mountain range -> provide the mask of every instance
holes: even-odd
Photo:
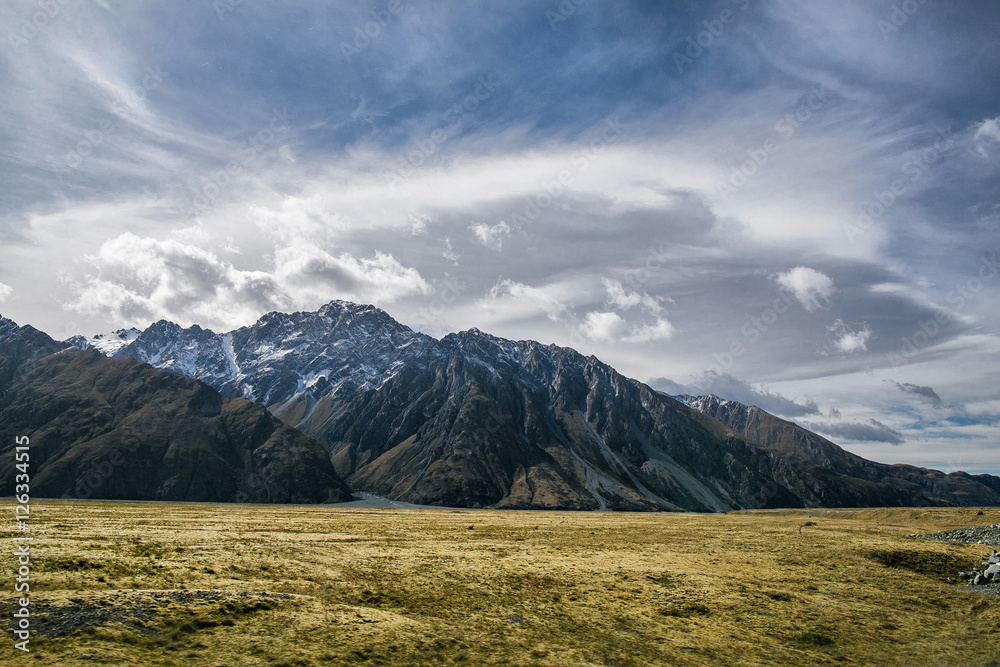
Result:
[[[744,508],[823,506],[1000,505],[1000,478],[873,463],[856,456],[817,435],[756,408],[712,397],[669,397],[569,348],[499,338],[474,329],[436,339],[411,330],[375,307],[334,300],[315,312],[269,313],[250,326],[223,333],[161,321],[140,332],[134,329],[58,343],[38,339],[29,361],[14,339],[29,337],[26,327],[0,334],[0,374],[7,347],[13,360],[6,365],[53,366],[58,374],[85,362],[103,373],[133,372],[137,391],[166,372],[193,384],[177,391],[212,391],[220,403],[265,406],[260,414],[281,420],[304,454],[290,460],[297,465],[315,465],[328,484],[311,483],[328,498],[345,497],[340,478],[353,488],[408,502],[463,507],[721,511]],[[0,424],[32,408],[33,403],[7,396],[13,391],[27,392],[23,378],[5,390]],[[35,402],[54,387],[30,381]],[[318,446],[329,468],[314,461]],[[226,420],[223,410],[210,417],[191,417]],[[153,451],[152,468],[164,463]],[[254,452],[254,442],[236,446]],[[12,440],[4,426],[4,448]],[[87,374],[78,372],[73,381],[79,384]]]
[[[94,350],[81,350],[56,341],[29,326],[22,327],[0,317],[0,478],[5,489],[14,492],[15,473],[14,439],[27,436],[30,440],[28,467],[32,497],[51,497],[232,502],[325,502],[351,499],[351,491],[335,472],[323,447],[315,440],[282,423],[262,406],[240,398],[225,399],[207,384],[155,369],[127,358],[111,359]]]

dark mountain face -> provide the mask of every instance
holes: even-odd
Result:
[[[476,507],[651,510],[658,509],[717,511],[738,507],[765,507],[802,504],[765,471],[772,464],[770,456],[716,423],[714,433],[699,414],[622,376],[593,358],[585,358],[572,350],[530,342],[513,343],[472,331],[450,336],[381,386],[338,404],[321,435],[330,444],[337,470],[360,488],[410,502]]]
[[[241,399],[225,400],[208,385],[158,370],[129,359],[109,359],[93,350],[62,349],[37,331],[8,326],[0,338],[0,360],[17,370],[0,388],[0,478],[7,489],[14,480],[14,443],[17,436],[30,436],[31,487],[33,496],[149,500],[277,502],[324,502],[350,499],[350,491],[335,472],[322,445],[278,421],[263,407]]]
[[[1000,478],[988,475],[969,475],[961,472],[949,474],[908,465],[890,465],[873,462],[851,453],[826,439],[793,423],[779,418],[755,406],[750,406],[712,396],[678,397],[688,405],[720,421],[767,449],[789,459],[812,464],[850,479],[847,490],[856,489],[853,494],[846,496],[842,505],[1000,505]]]
[[[999,504],[1000,496],[989,482],[902,466],[880,466],[850,454],[810,432],[790,431],[756,413],[707,415],[622,376],[605,364],[566,348],[496,338],[473,329],[438,341],[409,329],[374,307],[334,301],[314,313],[268,314],[255,324],[226,334],[158,322],[117,352],[185,376],[202,379],[226,396],[240,396],[264,402],[273,414],[324,444],[338,472],[356,488],[411,502],[472,507],[721,511],[733,508],[964,504]]]
[[[46,334],[30,326],[21,327],[11,320],[0,316],[0,389],[13,380],[20,367],[28,361],[50,354],[68,347],[67,343],[56,342]]]

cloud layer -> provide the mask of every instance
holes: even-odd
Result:
[[[186,326],[194,323],[226,330],[249,324],[266,311],[314,309],[326,302],[332,293],[359,302],[377,301],[389,304],[402,297],[429,291],[430,287],[415,269],[404,266],[391,255],[377,252],[370,258],[356,258],[345,252],[335,254],[311,243],[288,239],[278,245],[266,270],[241,270],[233,262],[199,246],[171,238],[159,240],[126,233],[102,244],[95,255],[86,257],[94,271],[75,286],[78,295],[68,308],[84,314],[108,313],[124,326],[146,326],[151,320],[168,319]]]

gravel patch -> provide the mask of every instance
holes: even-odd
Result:
[[[986,526],[963,528],[921,535],[913,534],[906,536],[908,537],[944,541],[951,541],[1000,547],[1000,523]]]
[[[1000,588],[996,585],[988,585],[984,586],[955,586],[956,590],[1000,597]]]
[[[156,634],[156,630],[146,627],[148,622],[173,603],[187,605],[194,603],[217,602],[246,599],[274,599],[285,600],[294,599],[291,595],[262,592],[196,591],[135,591],[106,593],[86,597],[72,597],[67,602],[33,601],[31,607],[31,628],[34,633],[55,638],[66,637],[90,627],[117,622],[145,634]],[[13,611],[12,603],[0,604],[0,613],[6,614]],[[7,623],[7,630],[13,630],[14,620]]]

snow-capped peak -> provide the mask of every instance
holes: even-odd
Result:
[[[138,338],[142,332],[135,328],[127,328],[108,333],[98,334],[88,337],[79,335],[69,338],[64,342],[81,349],[94,349],[109,357],[114,355],[118,351]]]

